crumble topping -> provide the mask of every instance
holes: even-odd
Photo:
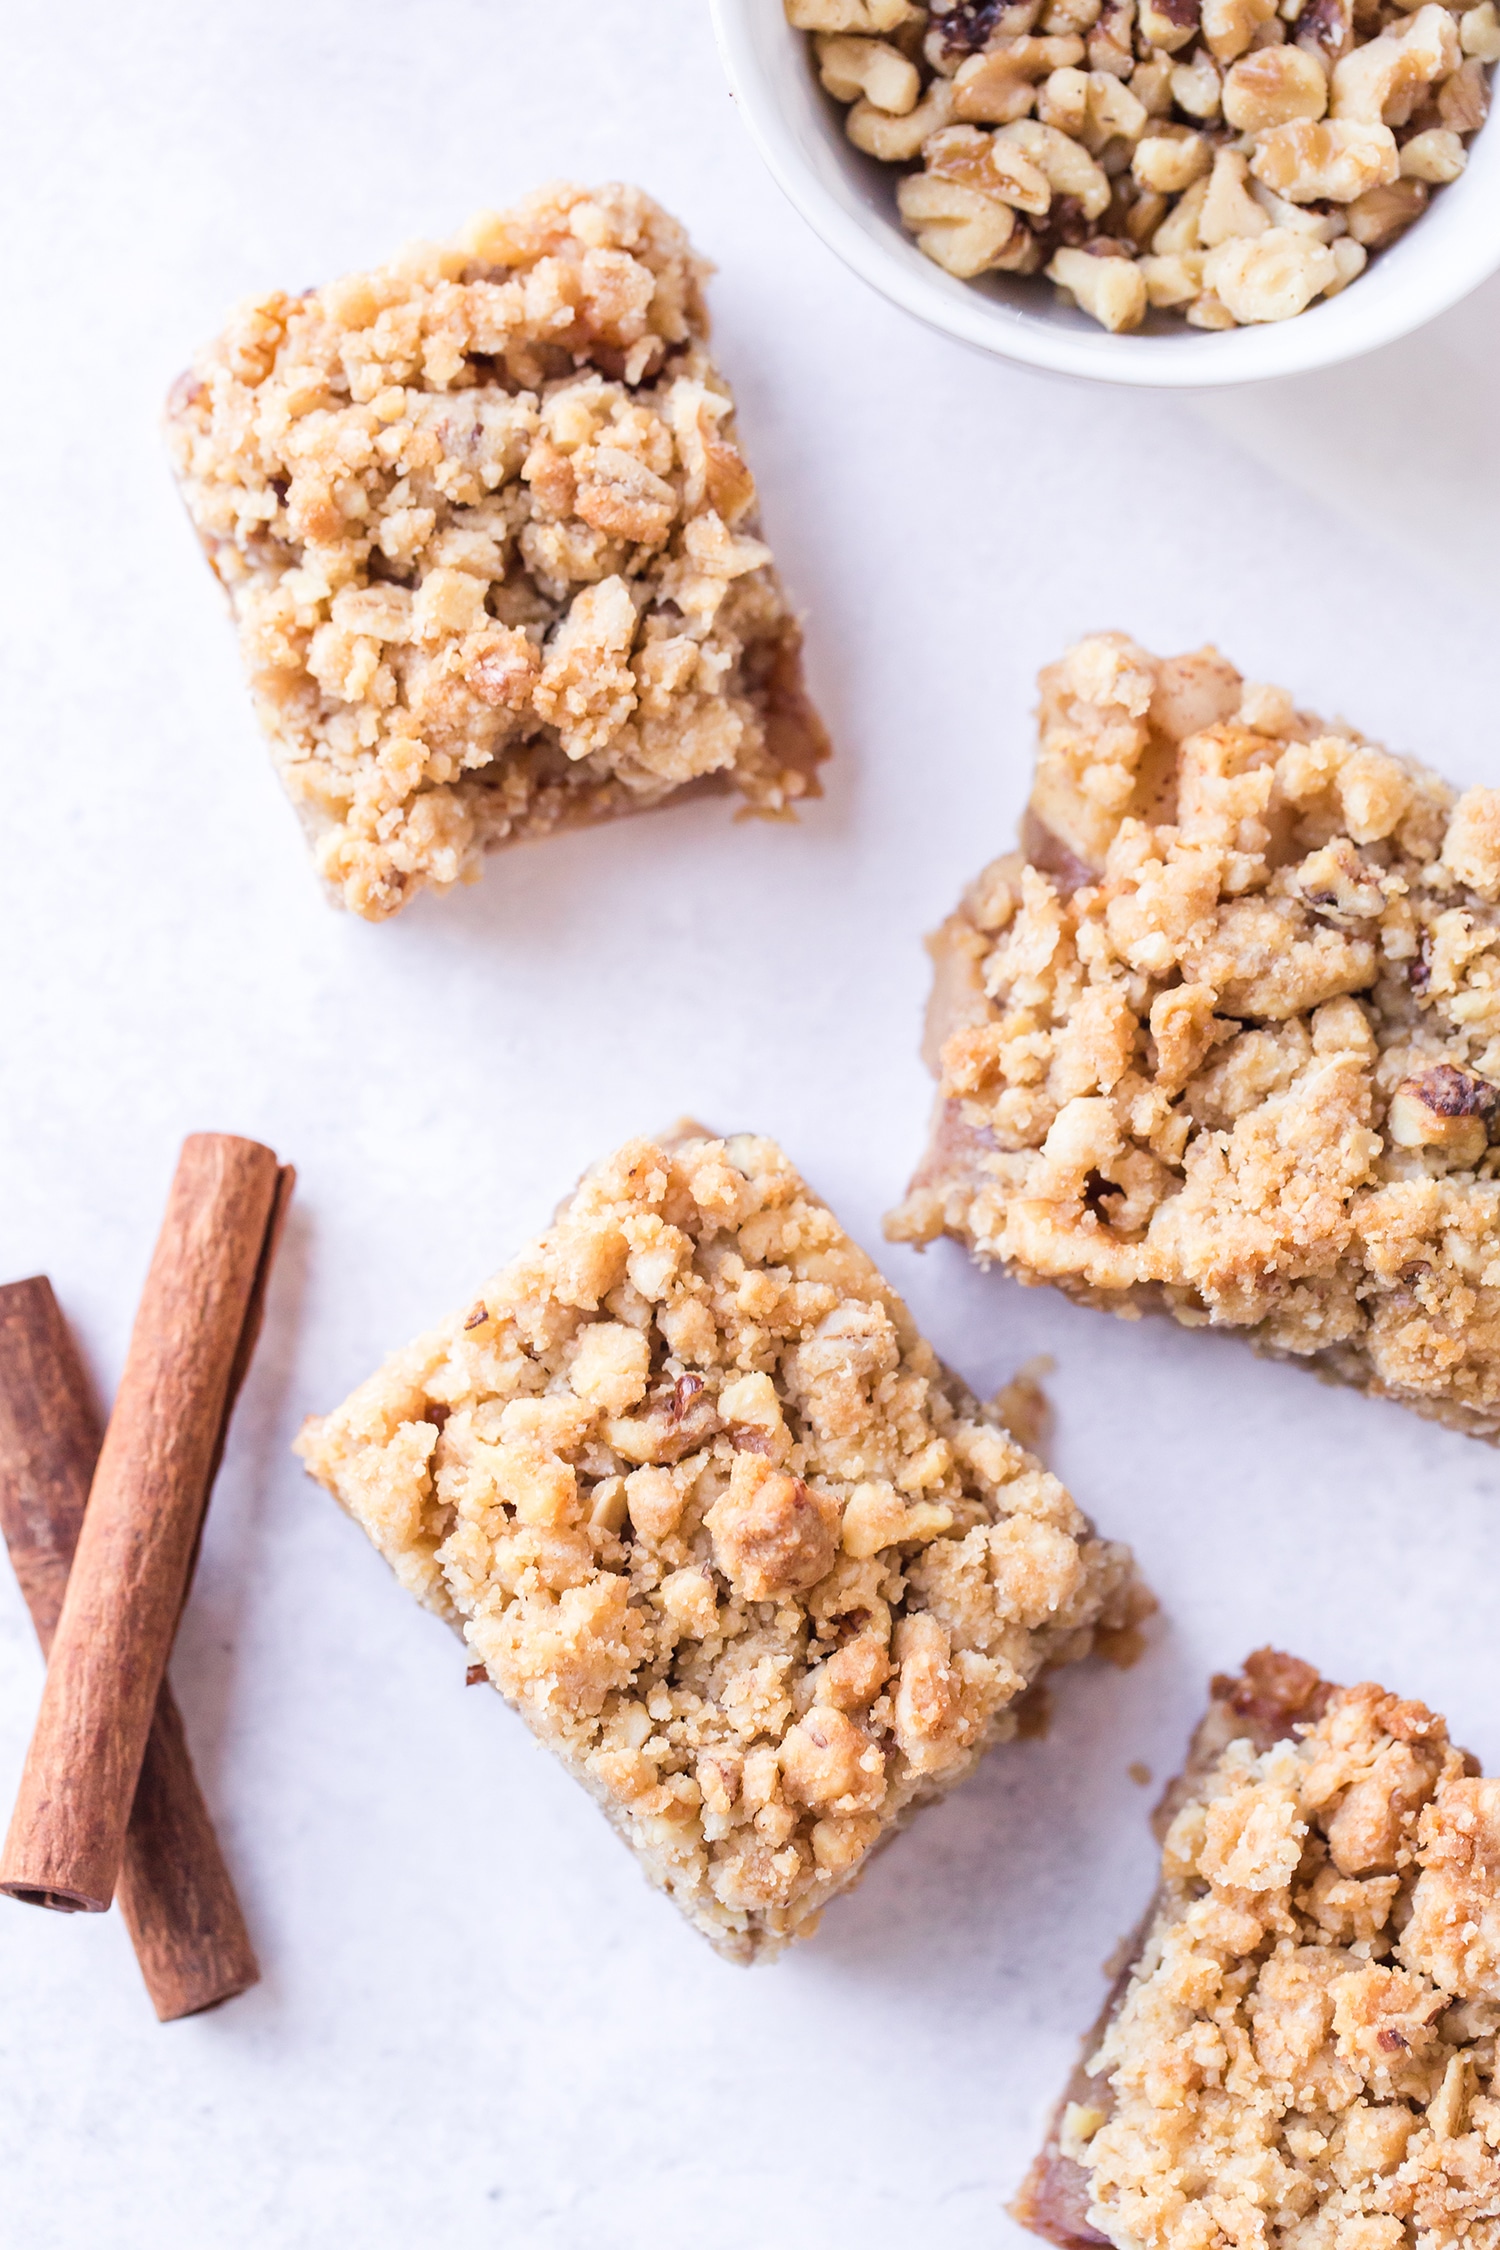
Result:
[[[1493,1],[1278,0],[930,0],[785,0],[790,23],[811,33],[822,86],[847,112],[846,133],[859,150],[904,170],[896,191],[900,218],[924,253],[957,277],[1045,272],[1067,298],[1112,332],[1138,328],[1150,308],[1176,311],[1204,330],[1289,318],[1342,289],[1423,211],[1433,189],[1458,177],[1490,101],[1486,67],[1500,57],[1500,21]]]
[[[1500,1782],[1482,1780],[1433,1712],[1371,1684],[1332,1690],[1309,1667],[1267,1651],[1252,1659],[1243,1682],[1222,1681],[1191,1772],[1169,1803],[1156,1910],[1127,1988],[1085,2069],[1096,2090],[1064,2109],[1058,2148],[1088,2175],[1088,2224],[1123,2250],[1215,2250],[1276,2242],[1291,2250],[1433,2250],[1500,2243],[1500,2102],[1495,2089],[1495,2033],[1500,2024]],[[1268,1742],[1239,1710],[1258,1701],[1257,1668],[1301,1674],[1309,1714]]]
[[[934,1357],[901,1301],[769,1139],[683,1137],[632,1142],[588,1175],[550,1228],[446,1325],[397,1354],[336,1412],[306,1425],[297,1449],[422,1601],[456,1626],[494,1684],[597,1798],[647,1870],[723,1953],[748,1961],[803,1933],[889,1828],[1017,1728],[1016,1702],[1042,1671],[1125,1639],[1147,1606],[1124,1548],[1099,1541],[1067,1492]]]
[[[779,815],[810,791],[827,742],[801,688],[800,636],[755,523],[756,486],[737,444],[732,395],[707,354],[706,267],[677,223],[636,188],[560,186],[474,220],[454,246],[417,245],[388,265],[294,297],[278,291],[245,304],[169,400],[170,447],[191,516],[231,601],[260,718],[334,896],[369,919],[392,915],[420,888],[473,880],[487,848],[655,805],[687,788],[737,788],[756,811]]]
[[[1248,683],[1214,650],[1157,660],[1120,633],[1088,638],[1042,676],[1041,747],[1024,853],[994,862],[936,937],[930,1043],[941,1090],[930,1152],[887,1232],[920,1243],[946,1230],[1028,1282],[1047,1280],[1112,1311],[1167,1310],[1183,1323],[1242,1326],[1257,1343],[1489,1439],[1500,1426],[1500,995],[1500,791],[1477,787],[1458,797],[1432,773],[1296,709],[1284,690]]]

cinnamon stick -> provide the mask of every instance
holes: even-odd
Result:
[[[0,1865],[0,1890],[29,1902],[68,1911],[105,1911],[119,1881],[131,1811],[233,1397],[257,1329],[276,1228],[290,1185],[269,1148],[229,1135],[193,1135],[184,1145],[135,1324],[121,1385],[99,1456],[56,1627],[42,1699]]]
[[[172,2021],[217,2005],[258,1981],[258,1964],[190,1759],[178,1709],[167,1681],[162,1681],[127,1831],[118,1897],[158,2019]],[[0,1287],[0,1529],[45,1654],[52,1642],[101,1441],[87,1377],[49,1281],[36,1277]]]

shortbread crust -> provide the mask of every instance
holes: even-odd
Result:
[[[766,1958],[812,1926],[896,1823],[964,1775],[987,1746],[1017,1732],[1017,1703],[1042,1672],[1100,1648],[1123,1657],[1147,1602],[1123,1547],[1102,1543],[1065,1490],[935,1358],[897,1296],[770,1140],[684,1128],[666,1141],[635,1140],[587,1175],[551,1227],[446,1324],[396,1355],[336,1411],[306,1426],[298,1450],[421,1600],[456,1627],[493,1682],[600,1804],[652,1879],[730,1959]]]
[[[1243,1328],[1257,1345],[1489,1440],[1500,1432],[1500,1155],[1490,1138],[1500,1104],[1500,790],[1454,791],[1432,773],[1296,709],[1284,690],[1250,684],[1215,650],[1157,660],[1120,633],[1089,638],[1042,675],[1041,751],[1022,852],[992,863],[931,943],[936,965],[927,1052],[941,1086],[929,1152],[887,1231],[920,1244],[946,1231],[1027,1282],[1052,1281],[1081,1300],[1126,1314],[1165,1309],[1183,1324]]]
[[[1186,1768],[1156,1816],[1163,1848],[1161,1888],[1016,2205],[1017,2218],[1066,2250],[1220,2250],[1251,2243],[1305,2250],[1442,2250],[1460,2243],[1487,2250],[1500,2240],[1500,2103],[1494,2089],[1496,2027],[1500,2025],[1500,1782],[1484,1781],[1434,1713],[1370,1684],[1336,1689],[1301,1661],[1262,1649],[1238,1679],[1219,1679]]]
[[[370,919],[392,915],[422,888],[474,879],[486,850],[708,791],[736,789],[756,812],[781,815],[816,788],[827,739],[802,689],[799,631],[757,528],[755,483],[737,444],[732,396],[707,351],[706,272],[680,226],[637,188],[557,185],[504,213],[482,213],[453,246],[418,245],[388,265],[295,297],[278,291],[245,304],[171,395],[168,436],[189,510],[234,610],[251,687],[280,772],[335,898]]]

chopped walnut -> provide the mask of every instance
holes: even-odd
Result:
[[[1145,1309],[1247,1331],[1253,1343],[1490,1440],[1500,1435],[1500,792],[1479,788],[1458,797],[1431,773],[1295,709],[1289,695],[1245,683],[1215,651],[1160,661],[1119,633],[1089,638],[1042,676],[1041,748],[1022,855],[995,862],[938,937],[929,1042],[941,1084],[931,1149],[888,1231],[919,1243],[950,1232],[978,1256],[1130,1316]],[[1204,273],[1224,293],[1260,285],[1253,256],[1332,255],[1321,243],[1276,229],[1209,254]]]
[[[1241,324],[1285,318],[1302,309],[1329,286],[1337,271],[1331,249],[1301,233],[1273,228],[1258,238],[1225,242],[1204,257],[1203,281]]]
[[[735,1593],[752,1602],[777,1599],[806,1590],[827,1575],[840,1545],[840,1509],[832,1495],[814,1491],[800,1479],[769,1468],[758,1452],[737,1455],[729,1484],[704,1518],[712,1536],[714,1561]]]
[[[1064,1489],[935,1358],[891,1289],[768,1139],[715,1140],[686,1125],[667,1141],[634,1141],[587,1176],[551,1228],[487,1285],[472,1308],[396,1355],[335,1412],[306,1425],[298,1449],[418,1597],[456,1627],[492,1681],[597,1799],[652,1878],[731,1959],[765,1957],[802,1932],[916,1802],[960,1779],[987,1745],[1016,1734],[1019,1702],[1041,1673],[1127,1631],[1148,1607],[1123,1548],[1102,1544]]]
[[[1255,133],[1300,119],[1320,119],[1328,104],[1328,79],[1318,62],[1298,47],[1281,45],[1259,49],[1235,61],[1224,75],[1222,105],[1225,121],[1241,133]]]
[[[1487,69],[1500,55],[1494,0],[1425,0],[1147,0],[928,0],[784,0],[789,23],[812,34],[821,80],[859,150],[905,170],[895,193],[899,217],[924,253],[959,279],[1045,272],[1068,302],[1114,333],[1135,330],[1155,310],[1210,330],[1291,318],[1339,292],[1424,208],[1430,191],[1456,179],[1488,107]]]
[[[171,396],[167,433],[188,508],[237,620],[249,680],[280,772],[335,899],[372,920],[393,914],[421,889],[475,879],[488,849],[660,804],[685,790],[738,789],[757,811],[778,815],[812,792],[827,742],[801,688],[800,637],[755,524],[755,485],[737,445],[731,395],[708,355],[703,265],[677,224],[637,189],[557,187],[473,222],[457,245],[413,248],[389,265],[295,297],[277,291],[244,305]]]
[[[1123,2250],[1198,2250],[1280,2240],[1327,2250],[1454,2250],[1491,2244],[1500,2212],[1500,2106],[1495,2093],[1495,2029],[1500,2020],[1500,1784],[1479,1780],[1436,1716],[1371,1684],[1333,1690],[1295,1661],[1262,1650],[1239,1681],[1219,1680],[1186,1772],[1165,1797],[1161,1887],[1133,1959],[1069,2086],[1049,2143],[1024,2188],[1016,2215],[1055,2240],[1103,2239]],[[1063,2208],[1077,2216],[1066,2234],[1047,2222]]]
[[[1347,223],[1350,237],[1367,251],[1385,247],[1407,228],[1426,206],[1429,191],[1426,183],[1405,177],[1367,189],[1347,207]]]
[[[1060,248],[1047,268],[1048,276],[1070,292],[1075,302],[1112,333],[1138,327],[1147,307],[1146,286],[1137,267],[1126,258],[1094,256],[1088,248]]]
[[[819,71],[823,84],[835,98],[847,104],[863,98],[892,115],[903,115],[915,108],[920,84],[916,68],[898,49],[878,40],[828,36],[818,42]]]

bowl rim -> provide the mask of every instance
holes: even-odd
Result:
[[[1399,296],[1385,289],[1369,304],[1357,284],[1291,320],[1212,333],[1193,331],[1148,338],[1077,329],[982,293],[929,264],[885,217],[861,205],[852,185],[847,198],[835,193],[807,161],[766,65],[761,42],[769,18],[790,43],[810,37],[787,23],[782,0],[709,0],[712,23],[733,96],[755,145],[781,190],[830,250],[879,293],[924,324],[988,354],[1068,376],[1135,387],[1199,391],[1305,373],[1339,364],[1398,341],[1449,309],[1500,268],[1500,194],[1483,181],[1480,200],[1466,199],[1443,230],[1442,250],[1414,267]],[[1443,204],[1420,221],[1420,230],[1435,251],[1430,230],[1443,222]],[[857,162],[838,134],[840,157]]]

